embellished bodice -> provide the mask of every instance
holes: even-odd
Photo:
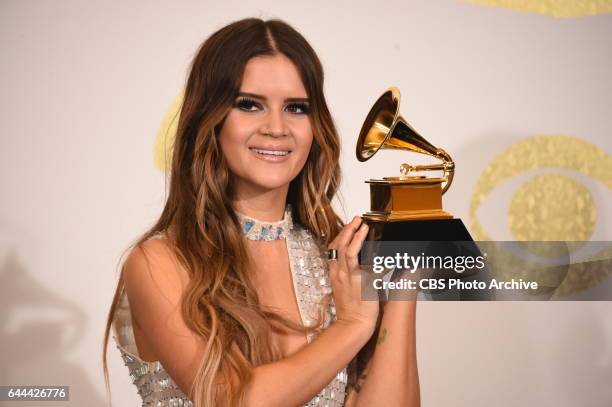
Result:
[[[142,407],[192,407],[193,403],[173,381],[159,361],[149,362],[140,359],[134,337],[128,298],[124,290],[113,321],[113,336],[133,383],[142,399]],[[308,231],[296,224],[290,224],[285,237],[288,250],[293,285],[302,321],[305,326],[311,326],[316,319],[321,307],[321,301],[325,295],[331,293],[327,265],[321,249]],[[325,388],[303,407],[313,407],[317,406],[334,407],[343,406],[347,381],[347,367],[344,367]],[[336,320],[333,297],[325,310],[324,329]],[[308,344],[317,337],[316,333],[306,334]]]

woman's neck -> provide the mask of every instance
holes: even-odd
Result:
[[[235,210],[247,216],[261,221],[274,222],[281,220],[284,215],[288,190],[288,185],[272,190],[256,190],[253,188],[241,188],[237,190],[236,197],[233,202],[233,206]]]

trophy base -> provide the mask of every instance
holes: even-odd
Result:
[[[470,241],[474,241],[460,218],[447,219],[433,219],[417,220],[385,222],[369,218],[366,213],[363,220],[369,225],[369,232],[366,241]]]
[[[374,256],[381,257],[396,257],[397,253],[415,253],[424,256],[446,257],[469,256],[475,257],[480,256],[487,257],[482,252],[460,219],[452,219],[427,220],[394,222],[380,222],[365,220],[369,227],[369,231],[359,255],[359,264],[365,266],[372,265]],[[459,274],[453,269],[446,269],[439,265],[438,267],[433,266],[427,271],[429,278],[447,280],[451,278],[466,280],[482,281],[488,285],[492,277],[487,265],[484,269],[474,266],[466,267]],[[490,297],[491,293],[476,289],[444,289],[436,291],[429,289],[427,294],[434,300],[484,300]],[[397,274],[401,276],[403,270],[394,270],[392,278]]]

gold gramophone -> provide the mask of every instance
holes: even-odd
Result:
[[[426,165],[412,165],[404,163],[400,168],[401,175],[379,179],[371,179],[365,182],[370,183],[370,211],[362,216],[370,226],[370,234],[367,240],[407,240],[404,232],[417,232],[419,240],[472,240],[461,221],[442,209],[442,196],[449,188],[453,180],[455,165],[449,154],[443,150],[434,146],[412,128],[399,112],[400,92],[396,87],[391,87],[380,96],[371,109],[366,118],[359,135],[356,148],[356,154],[359,161],[366,161],[381,149],[403,150],[432,156],[440,160],[440,164]],[[431,171],[442,171],[441,177],[432,177],[417,174]],[[409,222],[405,227],[400,225]]]

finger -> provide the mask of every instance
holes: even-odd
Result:
[[[350,272],[345,259],[338,255],[338,259],[334,261],[328,261],[328,274],[330,281],[334,285],[333,289],[339,289],[341,293],[347,286],[350,280]]]
[[[351,222],[345,226],[335,238],[329,245],[330,248],[343,249],[348,245],[352,238],[362,221],[361,217],[355,216]]]
[[[329,248],[337,249],[337,260],[333,261],[329,261],[329,268],[330,278],[337,278],[341,281],[346,281],[350,274],[344,253],[348,244],[352,238],[362,221],[360,217],[356,216],[350,223],[346,225],[338,235],[329,245]]]
[[[347,269],[346,260],[342,254],[344,251],[341,252],[340,250],[336,249],[338,253],[337,252],[336,260],[327,260],[327,264],[329,272],[329,279],[337,279],[342,282],[348,278],[348,274],[345,270]]]
[[[345,256],[348,268],[352,270],[359,267],[358,258],[358,254],[361,249],[363,242],[367,236],[369,228],[367,224],[363,223],[353,237],[345,252]]]

